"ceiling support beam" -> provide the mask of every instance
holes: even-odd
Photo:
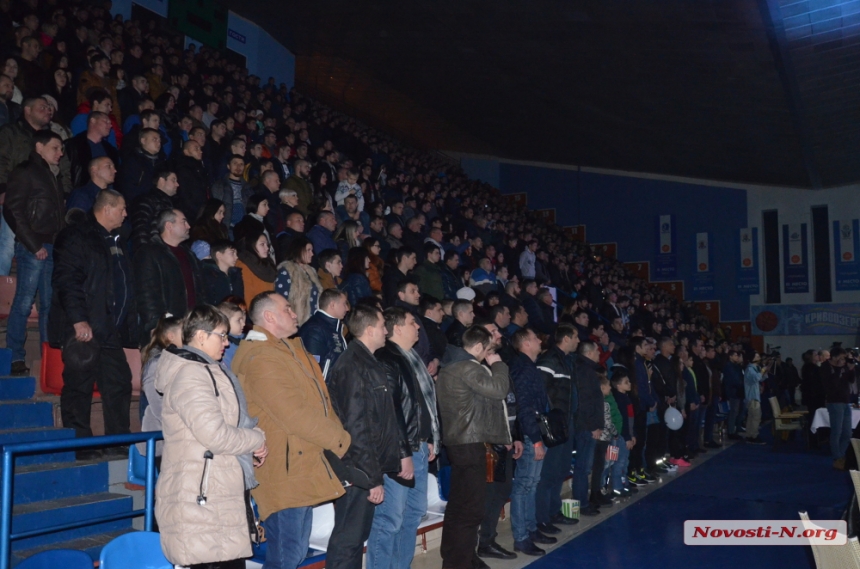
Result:
[[[775,65],[779,75],[791,114],[792,122],[800,143],[805,168],[811,188],[817,190],[822,188],[822,183],[814,153],[811,134],[794,67],[788,46],[782,14],[778,0],[757,0],[762,17],[763,23],[766,29]]]

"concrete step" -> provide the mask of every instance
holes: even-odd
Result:
[[[108,462],[53,463],[27,466],[15,469],[13,504],[18,505],[107,492],[109,472]]]
[[[19,376],[0,376],[0,400],[25,400],[30,399],[35,395],[36,385],[36,379],[33,377]]]
[[[125,512],[132,511],[132,497],[104,492],[90,495],[35,502],[13,506],[12,533],[16,533]],[[12,543],[12,549],[16,551],[109,532],[132,528],[132,519],[127,519],[103,523],[17,540]]]
[[[83,551],[87,553],[94,561],[98,561],[102,549],[107,543],[120,536],[137,530],[128,528],[120,530],[97,534],[67,541],[12,552],[12,567],[15,567],[25,559],[40,552],[56,549],[70,549]]]
[[[75,434],[73,429],[67,429],[51,427],[34,427],[36,428],[12,429],[0,430],[0,447],[7,444],[31,442],[39,442],[53,440],[66,440],[74,438]],[[15,460],[16,467],[37,464],[72,462],[76,459],[73,451],[44,454],[19,456]]]
[[[0,402],[0,430],[17,429],[40,427],[54,427],[53,406],[50,402],[27,400],[7,400]]]

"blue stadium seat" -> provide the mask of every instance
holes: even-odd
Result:
[[[173,569],[173,565],[167,560],[162,551],[159,534],[154,532],[137,531],[122,535],[108,543],[102,550],[100,556],[100,569]]]
[[[127,477],[129,483],[144,486],[146,485],[146,458],[138,452],[137,445],[130,445],[129,449],[129,453]],[[158,476],[158,472],[156,468],[155,477],[157,481]]]
[[[93,569],[93,561],[90,556],[82,551],[67,549],[56,549],[38,553],[22,561],[17,567],[21,569],[55,569],[59,568],[68,569]]]

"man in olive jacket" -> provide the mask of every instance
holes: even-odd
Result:
[[[290,339],[297,331],[297,317],[283,295],[271,291],[259,295],[251,301],[249,315],[255,325],[240,345],[233,359],[232,368],[239,379],[247,399],[249,414],[259,418],[259,426],[266,434],[269,457],[256,473],[260,484],[253,492],[266,531],[267,541],[266,567],[295,569],[306,556],[312,524],[312,507],[342,496],[345,490],[324,456],[324,450],[329,450],[341,458],[346,452],[351,440],[334,411],[318,363],[305,351],[299,338]]]
[[[463,333],[463,348],[453,347],[451,362],[441,369],[437,382],[437,397],[443,429],[442,438],[452,466],[449,499],[443,524],[441,551],[444,569],[471,569],[474,560],[481,564],[476,555],[477,532],[483,518],[486,480],[485,443],[507,445],[512,444],[504,401],[510,386],[508,368],[497,354],[491,352],[493,345],[491,334],[481,327],[472,326]],[[483,359],[490,365],[489,369],[480,363]]]

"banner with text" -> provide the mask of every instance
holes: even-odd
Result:
[[[676,234],[673,215],[660,215],[657,220],[657,233],[655,257],[654,270],[654,280],[660,280],[677,278],[678,274],[676,243]]]
[[[860,262],[857,257],[857,252],[860,252],[860,219],[833,221],[835,264],[835,291],[851,291],[860,290]]]
[[[705,232],[696,234],[696,270],[692,277],[692,287],[691,298],[703,300],[713,298],[714,292],[714,276],[710,246],[709,234]]]
[[[860,303],[842,304],[767,305],[751,306],[751,314],[754,333],[768,335],[852,335],[857,333],[860,328]]]
[[[752,295],[760,293],[760,279],[758,235],[758,228],[750,228],[740,229],[739,236],[740,264],[737,271],[736,285],[739,293]]]
[[[809,267],[807,249],[807,224],[801,224],[789,224],[783,225],[783,259],[784,293],[809,293]]]

